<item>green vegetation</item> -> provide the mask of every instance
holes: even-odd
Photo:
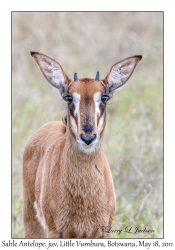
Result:
[[[39,69],[29,53],[30,50],[38,51],[47,54],[59,62],[71,78],[76,71],[79,77],[95,77],[96,71],[100,71],[101,78],[105,77],[111,66],[118,61],[132,55],[142,54],[143,58],[137,67],[130,80],[120,90],[116,91],[113,97],[109,102],[107,108],[107,122],[105,134],[106,152],[113,176],[115,186],[117,209],[113,226],[113,230],[123,230],[120,235],[114,232],[113,236],[117,238],[153,238],[163,237],[163,14],[159,12],[110,12],[58,13],[27,13],[12,13],[12,135],[12,238],[23,238],[22,207],[22,157],[25,144],[32,133],[42,125],[49,121],[62,119],[66,113],[66,104],[60,96],[59,92],[51,87],[41,74]],[[141,229],[154,230],[154,233],[141,233],[133,234],[125,232],[126,226],[131,227],[133,232],[136,226]]]

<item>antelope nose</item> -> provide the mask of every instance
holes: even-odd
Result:
[[[81,139],[88,145],[92,143],[92,142],[96,137],[96,136],[94,133],[92,136],[88,137],[83,134],[81,134]]]

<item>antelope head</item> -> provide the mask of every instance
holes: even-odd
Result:
[[[137,64],[142,59],[141,55],[129,57],[113,65],[110,70],[105,79],[101,79],[98,71],[94,79],[90,78],[86,78],[78,79],[77,73],[74,74],[74,78],[70,79],[62,68],[60,64],[46,55],[36,52],[30,52],[40,67],[43,74],[50,84],[57,88],[61,94],[62,98],[67,102],[68,111],[67,118],[67,123],[70,133],[73,137],[79,150],[87,154],[93,153],[99,144],[105,127],[106,113],[106,103],[112,96],[116,89],[122,86],[131,76]]]

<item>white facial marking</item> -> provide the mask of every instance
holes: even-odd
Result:
[[[98,133],[100,134],[103,128],[104,124],[103,116],[102,116],[99,121],[98,128]]]
[[[77,126],[74,118],[71,116],[71,124],[72,130],[75,136],[76,134],[77,136]]]
[[[99,107],[101,100],[101,93],[100,92],[96,92],[94,95],[95,109],[95,116],[97,116],[97,114],[100,115],[100,111]]]
[[[76,115],[79,109],[79,105],[81,97],[80,98],[80,94],[76,93],[73,93],[73,101],[75,108],[74,115]]]

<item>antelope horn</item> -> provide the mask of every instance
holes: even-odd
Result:
[[[100,76],[98,70],[95,78],[96,81],[99,81],[100,80]]]
[[[74,73],[74,81],[78,81],[78,78],[77,73]]]

